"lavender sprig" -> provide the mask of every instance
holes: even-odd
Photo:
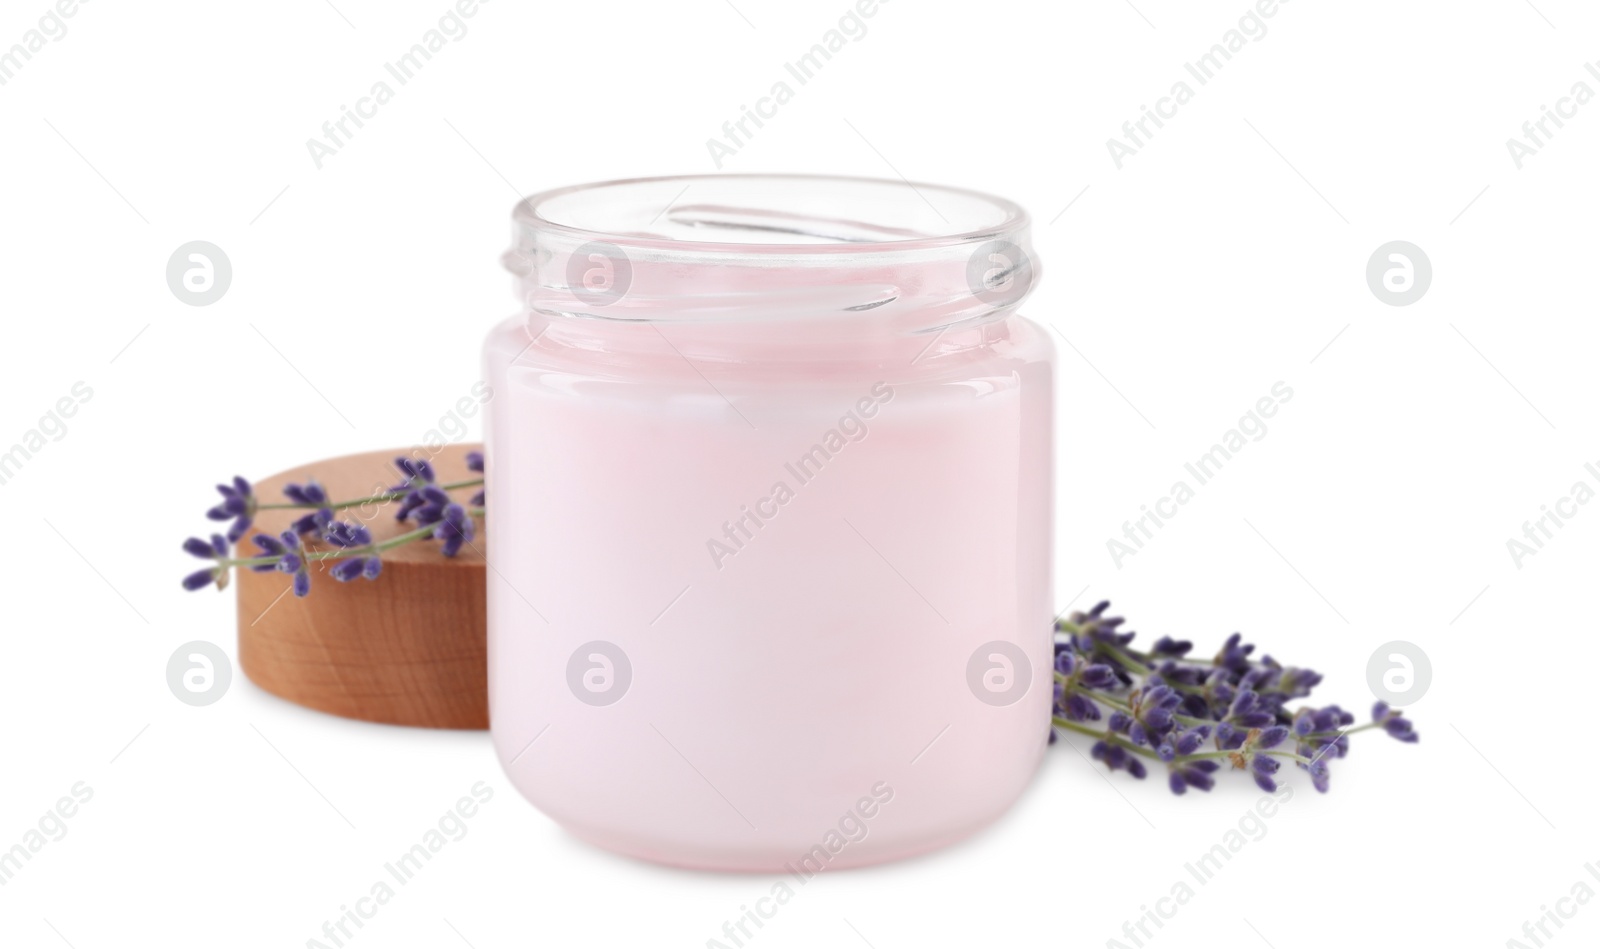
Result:
[[[1114,771],[1123,770],[1142,780],[1149,764],[1165,764],[1172,793],[1182,794],[1191,788],[1209,792],[1223,763],[1248,773],[1258,786],[1269,793],[1278,787],[1278,771],[1285,760],[1308,772],[1316,791],[1325,792],[1329,785],[1329,761],[1347,755],[1351,733],[1380,728],[1397,740],[1414,744],[1418,739],[1413,723],[1381,701],[1374,706],[1370,723],[1355,726],[1355,716],[1337,706],[1289,708],[1290,701],[1306,698],[1323,677],[1314,671],[1284,666],[1267,654],[1255,659],[1255,648],[1235,632],[1209,661],[1191,659],[1192,643],[1161,636],[1147,652],[1133,647],[1134,632],[1121,630],[1124,618],[1106,615],[1107,601],[1086,612],[1076,612],[1056,623],[1054,703],[1050,741],[1058,728],[1096,738],[1090,755]]]
[[[213,561],[212,566],[184,577],[184,589],[225,588],[234,566],[258,572],[278,571],[291,575],[295,596],[306,597],[311,589],[309,564],[335,560],[328,572],[336,581],[375,580],[381,575],[383,552],[421,540],[440,540],[440,553],[451,558],[476,537],[475,519],[485,515],[483,478],[438,485],[431,463],[402,456],[393,462],[405,480],[386,491],[365,497],[333,502],[324,487],[314,480],[284,486],[284,503],[260,503],[248,481],[236,476],[231,485],[217,485],[224,500],[206,513],[213,520],[232,520],[226,536],[213,534],[209,540],[190,538],[182,546],[190,555]],[[414,519],[419,527],[376,543],[369,529],[355,522],[337,520],[339,511],[398,500],[397,519],[403,522]],[[235,547],[249,530],[259,510],[307,510],[277,537],[258,532],[252,539],[259,551],[253,556],[241,556]],[[454,502],[448,492],[473,487],[480,489],[467,506]],[[482,453],[470,452],[467,459],[469,471],[483,472]],[[324,549],[312,549],[309,544],[320,542]]]

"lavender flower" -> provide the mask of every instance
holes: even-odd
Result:
[[[1151,656],[1156,657],[1168,657],[1177,659],[1186,656],[1193,648],[1192,642],[1186,640],[1176,641],[1167,636],[1161,636],[1151,648]]]
[[[264,505],[272,509],[311,508],[291,523],[289,530],[276,536],[260,532],[253,538],[261,553],[255,557],[229,558],[229,547],[246,534],[260,508],[250,483],[239,477],[216,487],[223,500],[206,513],[212,520],[231,521],[226,536],[213,534],[209,541],[191,537],[183,546],[191,555],[214,561],[214,566],[186,575],[182,583],[188,590],[226,586],[232,567],[244,567],[256,572],[282,571],[291,575],[296,596],[306,596],[310,588],[309,564],[311,560],[329,561],[329,572],[338,582],[378,578],[382,571],[381,551],[400,544],[439,539],[442,554],[453,557],[476,537],[476,525],[468,508],[453,501],[448,491],[473,486],[473,481],[441,486],[430,461],[401,456],[393,462],[405,480],[378,495],[334,502],[325,486],[313,479],[283,487],[286,503]],[[377,544],[366,526],[335,519],[337,510],[399,499],[397,517],[401,522],[415,521],[417,528]],[[1119,682],[1109,665],[1093,669],[1084,681],[1106,685]],[[482,452],[468,452],[465,460],[469,470],[482,474],[486,463]],[[480,489],[469,503],[480,515],[485,496]],[[1079,703],[1085,714],[1099,715],[1095,706]],[[325,543],[329,549],[311,550],[310,543]]]
[[[381,574],[381,560],[373,544],[371,533],[366,527],[347,522],[333,521],[323,532],[324,541],[342,549],[367,548],[362,554],[340,559],[330,571],[330,575],[339,582],[348,582],[362,576],[371,581]]]
[[[198,558],[219,561],[217,565],[190,574],[183,579],[184,589],[192,591],[215,585],[219,590],[226,587],[229,575],[227,567],[219,562],[226,559],[229,551],[229,543],[222,535],[212,534],[209,541],[191,537],[184,542],[183,550]]]
[[[235,475],[231,485],[219,484],[215,487],[224,500],[207,511],[207,517],[214,521],[233,521],[227,531],[227,538],[230,543],[238,541],[249,530],[256,512],[256,502],[250,483],[241,477]]]
[[[284,495],[292,502],[306,506],[313,506],[318,509],[297,519],[290,528],[300,534],[321,534],[333,521],[334,513],[329,504],[329,498],[324,488],[314,480],[309,480],[305,485],[289,484],[284,487]]]
[[[1210,730],[1209,726],[1198,726],[1190,729],[1175,731],[1167,736],[1157,748],[1157,755],[1162,761],[1170,763],[1178,756],[1187,756],[1196,753],[1209,736]]]
[[[405,476],[405,480],[390,488],[391,492],[401,493],[400,504],[396,516],[399,521],[406,522],[414,512],[426,505],[448,503],[448,496],[436,486],[436,475],[429,461],[400,456],[394,459],[394,466]],[[445,501],[437,501],[442,496]]]
[[[261,550],[262,556],[274,557],[276,562],[256,566],[257,570],[275,570],[292,575],[294,595],[302,598],[310,593],[310,581],[305,553],[301,543],[300,535],[294,531],[285,531],[277,538],[262,534],[254,536],[254,541]]]
[[[441,552],[444,556],[451,557],[456,556],[463,544],[471,541],[475,535],[475,524],[460,504],[450,503],[443,509],[433,536],[442,541]]]
[[[1279,770],[1279,762],[1275,759],[1265,755],[1257,754],[1250,758],[1249,769],[1256,784],[1264,791],[1270,793],[1276,791],[1277,783],[1273,776]]]
[[[1174,794],[1183,795],[1190,786],[1207,793],[1215,786],[1212,774],[1221,767],[1216,761],[1203,759],[1189,762],[1180,765],[1170,766],[1168,778],[1169,787]]]
[[[1416,743],[1419,739],[1412,722],[1404,718],[1401,710],[1391,709],[1386,702],[1379,701],[1374,705],[1372,713],[1374,722],[1382,726],[1387,734],[1400,741],[1407,743]]]
[[[1077,732],[1096,740],[1091,755],[1109,768],[1144,777],[1144,758],[1166,764],[1169,790],[1182,795],[1192,788],[1209,792],[1224,763],[1248,774],[1257,786],[1269,792],[1278,788],[1284,761],[1308,772],[1315,789],[1323,793],[1329,788],[1330,762],[1348,754],[1351,733],[1379,728],[1403,743],[1418,740],[1412,723],[1382,702],[1374,707],[1372,723],[1355,727],[1354,716],[1337,705],[1291,709],[1290,704],[1309,695],[1322,680],[1320,673],[1282,664],[1233,633],[1210,661],[1192,658],[1193,643],[1162,636],[1145,652],[1134,646],[1134,633],[1122,631],[1123,618],[1108,615],[1104,601],[1086,613],[1074,613],[1056,624],[1052,741],[1056,730]]]
[[[1146,777],[1147,772],[1145,767],[1138,758],[1119,745],[1102,741],[1096,743],[1091,750],[1091,757],[1104,762],[1111,771],[1126,770],[1134,777],[1141,780]]]
[[[1264,707],[1258,695],[1253,691],[1247,689],[1237,694],[1229,709],[1228,720],[1232,723],[1245,728],[1257,728],[1273,724],[1276,720],[1275,714]]]
[[[1058,707],[1062,715],[1070,721],[1097,721],[1102,717],[1099,708],[1091,699],[1079,694],[1066,695],[1064,686],[1060,683],[1056,683],[1055,687]]]
[[[1147,682],[1145,688],[1136,691],[1131,695],[1132,704],[1127,733],[1136,744],[1158,747],[1164,737],[1175,725],[1174,711],[1181,702],[1180,696],[1171,688],[1160,682],[1159,677],[1152,676]]]
[[[1242,675],[1253,667],[1248,658],[1255,649],[1254,645],[1242,643],[1242,634],[1235,632],[1229,636],[1213,661],[1214,665]]]

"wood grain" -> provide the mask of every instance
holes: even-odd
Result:
[[[438,541],[419,541],[385,552],[380,578],[339,583],[325,573],[330,561],[312,564],[312,594],[296,599],[287,574],[236,571],[240,665],[251,682],[289,701],[340,716],[390,724],[479,730],[488,726],[486,674],[486,566],[483,556],[484,532],[481,520],[477,537],[453,559],[441,556]],[[466,469],[465,453],[481,446],[464,443],[433,450],[418,448],[356,454],[305,465],[256,482],[255,490],[262,503],[281,502],[283,485],[316,478],[336,501],[379,494],[400,480],[392,460],[401,454],[430,460],[443,484],[480,477]],[[396,501],[339,511],[339,518],[368,526],[377,541],[392,537],[412,527],[395,521]],[[261,511],[251,534],[282,532],[303,511]],[[478,489],[452,492],[463,504]],[[254,543],[240,544],[244,556],[256,551]]]

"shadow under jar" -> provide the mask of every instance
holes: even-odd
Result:
[[[1000,816],[1029,782],[1047,744],[1051,695],[1052,347],[1044,329],[1015,313],[1037,275],[1024,211],[1010,202],[965,190],[888,181],[804,176],[695,176],[592,184],[535,195],[516,206],[509,265],[525,306],[487,338],[490,728],[501,763],[519,791],[573,834],[610,850],[683,868],[806,873],[908,857],[961,839]]]

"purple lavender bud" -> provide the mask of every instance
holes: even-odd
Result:
[[[195,557],[203,559],[214,559],[216,555],[210,543],[199,538],[191,537],[184,541],[183,550]]]
[[[484,470],[484,465],[485,461],[483,453],[476,451],[471,451],[466,454],[466,464],[469,471],[482,473]]]
[[[1289,729],[1285,726],[1278,725],[1267,728],[1261,733],[1256,742],[1256,747],[1263,749],[1272,749],[1283,743],[1289,736]]]
[[[396,513],[396,519],[401,522],[407,521],[413,511],[422,506],[424,502],[417,493],[411,492],[402,497]]]
[[[347,522],[333,521],[323,531],[323,539],[341,548],[348,548],[368,545],[373,541],[369,530],[363,526]]]
[[[1214,786],[1214,780],[1209,771],[1216,769],[1213,762],[1196,762],[1181,769],[1180,773],[1184,782],[1188,785],[1202,791],[1209,792]],[[1210,769],[1201,769],[1200,765],[1212,765]]]
[[[1175,750],[1177,754],[1186,756],[1195,753],[1199,748],[1207,736],[1208,730],[1205,725],[1182,733],[1178,738],[1175,745]]]
[[[1179,641],[1163,635],[1155,643],[1151,651],[1151,655],[1177,658],[1181,658],[1188,654],[1193,648],[1192,642],[1185,640]]]
[[[469,502],[472,506],[479,507],[484,507],[486,504],[486,493],[483,489],[473,495]]]
[[[1076,665],[1076,659],[1074,654],[1069,650],[1065,650],[1057,653],[1055,657],[1055,671],[1064,676],[1070,676]]]
[[[294,596],[302,598],[308,595],[310,591],[310,578],[308,573],[303,570],[295,574],[293,585]]]
[[[1201,686],[1206,680],[1211,671],[1201,667],[1189,665],[1180,665],[1176,660],[1168,659],[1157,665],[1156,674],[1164,681],[1186,686],[1197,687]]]
[[[1327,793],[1330,782],[1330,774],[1328,764],[1324,758],[1315,758],[1308,767],[1314,788],[1320,793]]]
[[[1386,733],[1397,740],[1407,743],[1415,743],[1419,740],[1419,736],[1413,729],[1413,723],[1398,714],[1394,715],[1386,720],[1384,727]]]
[[[190,574],[183,579],[184,590],[195,591],[216,583],[218,573],[216,568],[208,568]]]
[[[333,512],[327,508],[322,508],[304,515],[293,522],[289,528],[296,534],[320,534],[333,520]]]
[[[370,556],[366,558],[363,573],[364,578],[370,581],[377,579],[381,572],[382,563],[378,556]]]
[[[1118,681],[1111,666],[1101,663],[1097,663],[1086,666],[1080,680],[1088,687],[1097,690],[1115,689],[1118,685]]]
[[[433,536],[442,541],[441,552],[444,556],[451,557],[456,556],[463,544],[471,540],[474,535],[474,524],[461,505],[450,504],[445,507]]]
[[[1264,666],[1257,666],[1240,676],[1238,686],[1242,689],[1248,689],[1259,693],[1265,691],[1267,682],[1275,677],[1274,669]]]
[[[1236,632],[1229,636],[1224,645],[1213,660],[1214,665],[1242,674],[1250,669],[1249,655],[1253,652],[1255,647],[1249,644],[1242,644],[1242,635]]]
[[[348,582],[357,578],[361,575],[364,568],[363,558],[357,557],[339,560],[330,571],[330,575],[338,582]]]
[[[1091,700],[1081,695],[1075,694],[1067,699],[1066,708],[1068,720],[1079,721],[1098,721],[1102,717],[1098,708]]]
[[[1126,733],[1133,722],[1132,718],[1125,712],[1117,710],[1112,712],[1108,719],[1108,726],[1112,731],[1120,733]]]
[[[439,523],[443,519],[445,508],[449,505],[441,503],[429,503],[421,499],[420,495],[417,495],[419,503],[411,513],[419,526],[427,526]]]
[[[1311,670],[1291,669],[1280,680],[1280,689],[1291,698],[1301,698],[1309,695],[1315,686],[1321,683],[1323,679],[1322,675]]]

